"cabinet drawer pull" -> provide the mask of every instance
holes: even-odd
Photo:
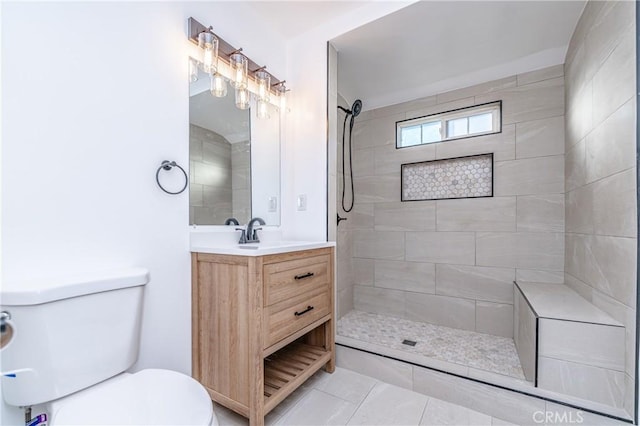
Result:
[[[309,272],[304,274],[298,275],[297,274],[294,278],[297,280],[298,280],[314,276],[314,274],[313,272]]]
[[[310,305],[306,308],[306,309],[300,312],[297,312],[296,310],[295,314],[294,312],[295,316],[300,316],[314,309],[314,307]]]

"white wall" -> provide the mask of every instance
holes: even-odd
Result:
[[[315,240],[327,238],[327,105],[327,42],[337,36],[409,5],[413,1],[398,1],[396,2],[371,2],[348,12],[289,41],[288,46],[288,63],[287,80],[292,82],[290,98],[291,110],[287,116],[287,127],[285,149],[283,161],[286,166],[283,177],[288,184],[283,188],[283,223],[288,224],[284,232],[285,237]],[[295,211],[295,200],[298,194],[307,194],[307,211]],[[334,188],[328,199],[335,200]]]
[[[169,197],[156,186],[154,175],[161,160],[171,159],[186,167],[188,163],[188,104],[186,20],[190,16],[213,26],[231,45],[242,46],[247,54],[259,63],[267,63],[274,74],[282,77],[286,71],[286,51],[284,41],[249,13],[243,3],[2,3],[2,26],[2,280],[15,280],[130,265],[148,266],[152,278],[146,290],[141,351],[136,368],[159,367],[190,373],[191,358],[190,313],[190,269],[188,223],[188,193]],[[22,423],[21,412],[3,404],[1,424]]]

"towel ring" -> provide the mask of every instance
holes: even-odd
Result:
[[[185,170],[179,165],[174,161],[170,161],[164,160],[161,164],[156,173],[156,181],[158,185],[164,192],[168,194],[175,195],[182,193],[186,189],[188,185],[188,176]],[[160,182],[159,178],[159,174],[162,169],[169,171],[174,167],[178,167],[183,173],[185,179],[185,183],[183,187],[179,191],[175,192],[171,192],[164,188]]]

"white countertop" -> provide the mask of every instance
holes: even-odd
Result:
[[[518,281],[517,285],[531,305],[538,317],[583,322],[616,326],[622,326],[622,324],[609,316],[609,315],[592,304],[569,287],[563,284],[555,284],[523,282]]]
[[[331,247],[335,247],[335,242],[329,242],[323,241],[319,242],[305,241],[266,241],[268,242],[241,244],[222,244],[218,245],[214,244],[191,244],[191,252],[217,254],[248,256],[259,256],[284,253],[312,249]]]

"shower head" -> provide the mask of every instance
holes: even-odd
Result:
[[[362,101],[359,99],[357,99],[353,104],[351,110],[351,114],[354,116],[352,117],[357,117],[360,113],[362,109]]]
[[[348,109],[338,105],[337,108],[343,111],[348,115],[352,115],[352,117],[355,117],[359,115],[362,109],[362,101],[358,99],[358,100],[354,101],[354,102],[351,109]]]

